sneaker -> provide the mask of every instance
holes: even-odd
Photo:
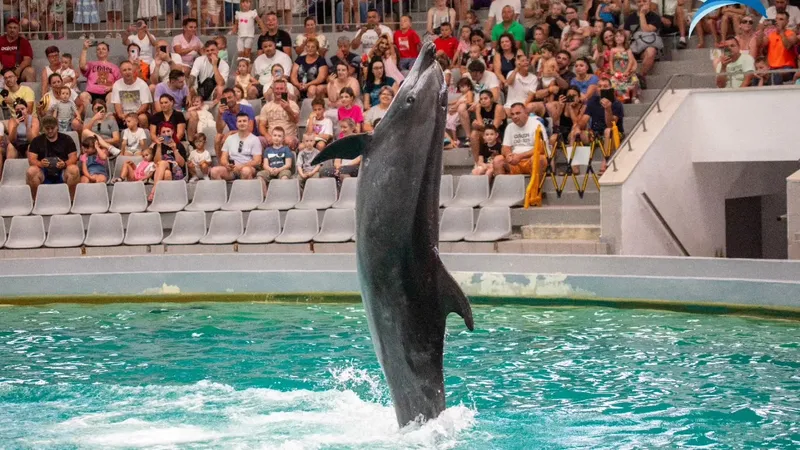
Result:
[[[107,35],[106,33],[105,39],[112,39],[113,37],[114,36],[110,33],[108,33]]]
[[[95,39],[95,37],[94,33],[90,33],[89,35],[89,39]]]
[[[687,46],[686,38],[685,37],[681,37],[678,42],[677,47],[679,49],[685,49]]]
[[[84,34],[81,34],[79,37],[80,40],[86,40],[87,38],[88,37]]]

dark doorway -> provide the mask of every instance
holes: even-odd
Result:
[[[761,196],[726,199],[725,211],[726,221],[726,257],[731,258],[745,258],[758,259],[763,257],[762,248],[762,235]]]

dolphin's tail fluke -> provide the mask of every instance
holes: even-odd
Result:
[[[314,159],[311,163],[312,166],[319,164],[328,160],[339,158],[344,159],[354,159],[363,154],[368,146],[372,138],[372,134],[363,133],[345,137],[335,141],[324,148]]]
[[[464,319],[465,324],[470,331],[474,331],[474,322],[470,304],[468,299],[459,285],[448,272],[441,261],[437,261],[439,299],[441,299],[444,319],[451,312],[455,312]]]

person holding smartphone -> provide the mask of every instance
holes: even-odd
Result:
[[[741,53],[738,40],[732,34],[723,43],[723,55],[715,68],[717,73],[716,82],[717,87],[722,88],[746,87],[750,85],[754,76],[755,64],[753,57],[748,54]]]
[[[603,136],[605,149],[610,148],[612,136],[612,127],[615,122],[621,139],[624,134],[623,122],[624,116],[623,104],[615,98],[614,91],[608,79],[603,78],[598,81],[598,89],[599,93],[588,99],[586,103],[585,114],[590,121],[590,128],[596,137]],[[589,142],[589,135],[582,135],[583,142]],[[605,170],[605,162],[601,170]]]
[[[263,136],[270,136],[273,129],[280,126],[285,131],[285,144],[292,149],[297,148],[298,142],[297,125],[299,118],[299,106],[289,98],[287,87],[288,83],[284,77],[273,81],[272,86],[273,98],[263,106],[259,116],[257,120],[260,134]]]
[[[154,57],[154,49],[157,45],[157,40],[153,34],[149,30],[146,19],[141,18],[127,28],[128,33],[122,37],[123,44],[127,47],[135,43],[140,49],[139,58],[145,63],[149,65],[153,63]]]
[[[27,157],[30,166],[26,174],[26,182],[30,188],[34,199],[41,184],[66,184],[72,197],[74,197],[75,189],[80,180],[80,171],[77,164],[78,160],[77,149],[73,140],[70,136],[59,132],[57,120],[51,116],[45,116],[42,120],[43,133],[32,139],[28,148]]]

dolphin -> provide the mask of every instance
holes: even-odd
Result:
[[[357,183],[356,222],[356,247],[357,267],[363,301],[374,348],[388,383],[399,426],[403,427],[414,420],[424,421],[436,418],[445,408],[443,372],[443,351],[446,317],[452,311],[462,316],[469,331],[474,329],[472,312],[468,299],[444,266],[438,253],[439,223],[439,200],[447,95],[443,72],[435,58],[435,46],[429,41],[423,44],[420,54],[385,115],[371,134],[352,135],[336,141],[325,148],[311,164],[335,158],[354,159],[361,154],[362,160]]]

